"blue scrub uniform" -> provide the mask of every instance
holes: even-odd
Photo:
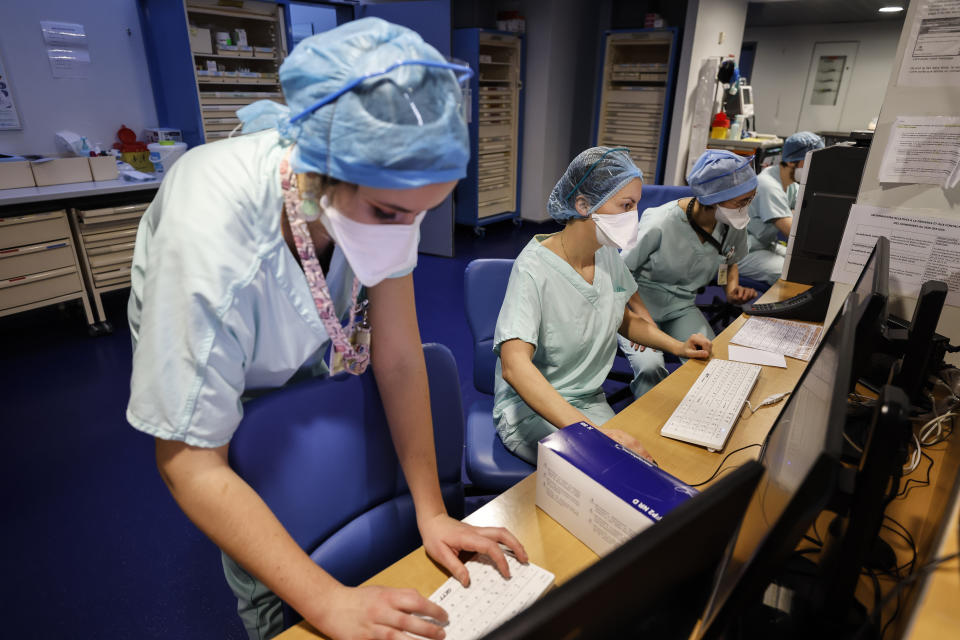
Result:
[[[587,283],[579,273],[563,259],[541,244],[548,236],[539,234],[530,241],[515,261],[495,330],[494,350],[499,356],[501,343],[511,339],[519,339],[534,346],[533,363],[550,384],[572,405],[579,409],[598,427],[615,415],[606,400],[601,386],[612,366],[617,346],[617,331],[622,322],[626,302],[636,290],[636,284],[616,250],[603,246],[596,252],[593,284]],[[536,464],[538,440],[558,430],[533,410],[502,377],[500,359],[496,366],[494,421],[498,432],[507,449],[532,464]]]
[[[772,284],[780,277],[783,267],[785,252],[785,247],[778,242],[778,231],[774,224],[775,220],[792,216],[792,212],[796,199],[797,183],[792,183],[790,189],[784,190],[780,177],[779,165],[773,165],[763,170],[758,176],[757,194],[748,209],[750,218],[747,228],[749,236],[749,252],[738,264],[740,275]]]
[[[280,387],[296,375],[326,375],[329,338],[320,319],[303,272],[281,233],[282,192],[277,168],[285,150],[275,129],[200,146],[189,151],[172,166],[139,226],[133,260],[128,315],[134,347],[130,397],[125,417],[133,427],[155,437],[201,447],[219,447],[229,442],[243,415],[242,398],[246,392]],[[225,576],[239,600],[238,611],[251,637],[270,637],[283,629],[280,600],[224,554]],[[353,273],[339,248],[335,248],[326,276],[333,302],[343,321],[349,310]]]
[[[661,330],[678,340],[685,341],[696,332],[712,339],[715,335],[695,304],[697,290],[713,281],[728,252],[732,254],[730,264],[737,263],[747,252],[747,233],[718,222],[711,235],[722,243],[723,257],[711,243],[702,242],[688,221],[685,210],[675,201],[645,210],[640,219],[637,245],[621,256],[638,284],[638,294]],[[636,350],[621,336],[620,344],[636,375],[630,386],[638,398],[667,376],[662,353],[653,349]]]

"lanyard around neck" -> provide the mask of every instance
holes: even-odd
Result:
[[[686,208],[686,216],[690,225],[698,235],[713,246],[721,256],[725,256],[722,246],[726,239],[729,229],[729,225],[724,225],[720,242],[713,235],[709,233],[695,222],[692,217],[693,208],[696,198],[692,197],[689,202]]]

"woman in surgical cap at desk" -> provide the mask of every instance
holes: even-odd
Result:
[[[276,388],[296,376],[323,376],[331,373],[323,355],[331,351],[331,367],[360,375],[375,357],[374,373],[414,504],[426,552],[463,582],[469,578],[457,552],[470,549],[487,553],[506,576],[507,563],[497,543],[505,543],[525,562],[525,550],[506,529],[471,527],[447,516],[438,484],[425,367],[415,312],[411,271],[416,264],[419,227],[425,211],[441,203],[465,174],[469,148],[457,80],[470,70],[450,63],[412,31],[375,19],[362,19],[302,41],[280,67],[286,106],[262,100],[238,111],[246,135],[192,149],[172,167],[138,229],[128,315],[134,344],[133,371],[127,417],[133,427],[155,437],[158,469],[174,497],[191,520],[222,549],[226,579],[239,598],[239,611],[251,638],[269,638],[283,630],[280,597],[332,638],[385,638],[402,631],[439,639],[443,629],[415,614],[443,620],[446,613],[415,592],[376,588],[345,588],[302,552],[259,496],[227,464],[227,449],[242,416],[241,398],[246,390]]]
[[[680,341],[692,335],[705,335],[712,340],[714,333],[695,304],[697,290],[715,280],[724,287],[728,301],[739,304],[756,297],[755,290],[740,286],[737,263],[747,252],[747,208],[756,192],[757,178],[752,166],[752,158],[743,158],[724,150],[708,150],[700,156],[686,178],[695,195],[645,210],[640,219],[637,243],[621,256],[635,278],[639,294],[653,319],[662,330]],[[635,375],[630,387],[637,398],[667,376],[662,353],[640,348],[621,337],[620,344],[628,358]]]
[[[611,368],[616,353],[618,333],[636,342],[687,357],[709,357],[711,344],[704,336],[691,336],[679,342],[657,329],[636,293],[636,284],[617,252],[637,243],[637,206],[642,191],[642,174],[624,148],[594,147],[576,156],[549,196],[547,208],[551,216],[565,227],[557,234],[534,236],[515,261],[495,330],[494,349],[498,354],[493,415],[498,433],[506,448],[524,460],[536,464],[538,441],[558,429],[580,421],[592,423],[618,442],[649,458],[645,448],[628,434],[601,426],[615,415],[600,387]]]

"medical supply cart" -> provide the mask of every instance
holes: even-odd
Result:
[[[471,154],[466,177],[456,186],[455,219],[457,223],[472,226],[478,235],[482,235],[484,225],[509,219],[520,225],[519,199],[523,120],[524,39],[521,34],[474,28],[462,28],[453,31],[453,56],[467,63],[476,72],[470,80],[466,102]]]
[[[646,180],[660,185],[662,181],[675,72],[675,60],[677,45],[677,30],[673,28],[659,29],[613,30],[605,32],[604,50],[597,92],[597,116],[594,127],[594,140],[597,145],[612,147],[626,147],[634,161],[644,173]]]

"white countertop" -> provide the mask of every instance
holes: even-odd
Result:
[[[30,187],[0,190],[0,206],[56,200],[79,197],[84,197],[145,190],[159,187],[161,180],[159,179],[142,182],[134,182],[120,179],[105,181],[94,181],[39,187]]]

